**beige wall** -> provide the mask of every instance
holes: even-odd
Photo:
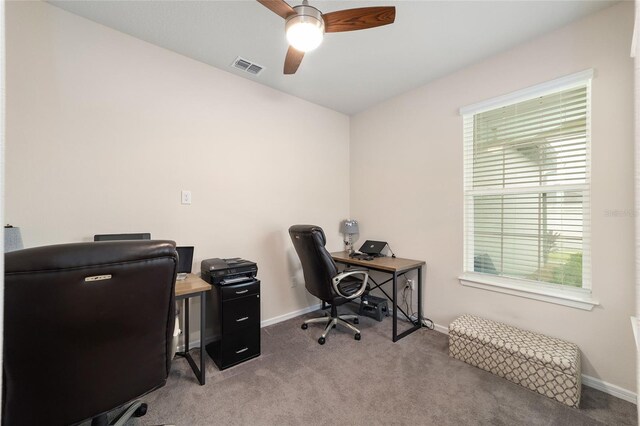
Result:
[[[268,88],[141,41],[43,3],[8,2],[7,7],[7,108],[6,221],[22,228],[25,246],[92,240],[94,233],[151,232],[153,238],[173,239],[180,245],[195,245],[195,270],[203,258],[241,256],[258,262],[262,283],[262,318],[266,320],[315,304],[297,277],[296,258],[287,233],[288,226],[299,222],[320,224],[327,230],[330,249],[340,249],[339,221],[347,216],[349,198],[349,117]],[[192,190],[193,205],[180,205],[180,189]]]
[[[473,313],[576,342],[583,352],[583,373],[635,392],[635,351],[629,316],[634,313],[633,120],[632,62],[629,57],[634,4],[624,2],[562,29],[381,104],[353,117],[351,121],[351,216],[360,221],[362,237],[387,239],[398,256],[425,259],[427,263],[425,299],[427,316],[444,327],[462,313]],[[589,68],[596,68],[592,95],[592,246],[593,294],[602,304],[590,312],[553,304],[462,286],[458,282],[463,263],[463,152],[461,107]],[[607,210],[626,211],[621,217],[607,217]]]

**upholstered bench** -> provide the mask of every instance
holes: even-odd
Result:
[[[449,325],[449,352],[450,356],[497,375],[569,406],[579,407],[581,393],[581,373],[580,354],[577,345],[561,340],[471,315],[463,315]]]

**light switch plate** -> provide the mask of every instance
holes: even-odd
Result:
[[[191,191],[187,190],[182,190],[181,193],[181,204],[186,205],[190,205],[192,202],[192,198]]]

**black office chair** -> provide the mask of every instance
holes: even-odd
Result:
[[[361,337],[360,331],[346,320],[353,320],[354,324],[358,324],[358,315],[338,315],[337,307],[354,299],[361,296],[367,288],[368,274],[366,270],[353,269],[340,273],[330,254],[325,248],[326,238],[321,227],[310,225],[294,225],[289,228],[289,234],[302,265],[306,288],[310,293],[323,301],[331,304],[331,312],[329,316],[305,320],[301,328],[306,330],[309,323],[326,322],[326,328],[317,343],[324,344],[326,337],[330,330],[338,324],[345,326],[355,332],[354,338],[359,341]]]
[[[174,241],[115,241],[111,242],[63,244],[20,250],[5,254],[5,287],[2,424],[14,426],[29,425],[69,425],[92,419],[92,425],[107,425],[107,413],[165,384],[170,369],[174,320],[176,266],[178,261]],[[141,416],[146,412],[146,405],[136,400],[112,424],[122,425],[132,415]]]

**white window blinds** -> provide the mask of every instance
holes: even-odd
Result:
[[[464,114],[465,248],[465,272],[493,275],[554,285],[590,288],[589,253],[588,245],[589,227],[589,140],[590,80],[584,80],[578,84],[536,97],[483,111]]]

